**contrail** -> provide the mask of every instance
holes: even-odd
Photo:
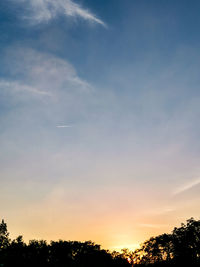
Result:
[[[70,125],[58,125],[55,127],[60,128],[70,128],[74,126]]]
[[[200,178],[187,184],[182,186],[174,191],[173,194],[176,195],[186,191],[200,184]]]

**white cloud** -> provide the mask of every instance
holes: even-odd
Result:
[[[21,0],[22,3],[26,5],[31,12],[31,15],[26,15],[25,19],[30,19],[33,24],[36,24],[49,21],[60,15],[65,15],[69,17],[75,17],[73,18],[79,17],[83,19],[92,23],[96,23],[106,27],[106,24],[100,19],[95,16],[92,12],[78,4],[73,2],[72,0],[28,0],[30,1],[25,0]]]
[[[196,186],[200,185],[200,178],[196,179],[198,180],[194,180],[186,184],[181,186],[174,191],[173,194],[176,195],[184,192]]]

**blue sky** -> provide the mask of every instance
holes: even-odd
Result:
[[[200,20],[199,13],[200,5],[199,1],[171,0],[109,0],[105,1],[39,0],[30,1],[4,0],[0,2],[0,144],[1,148],[0,157],[1,174],[0,179],[0,200],[1,216],[7,220],[14,235],[22,233],[26,239],[35,238],[55,239],[59,238],[84,240],[91,239],[109,248],[133,247],[151,235],[169,231],[175,225],[192,216],[199,216],[199,164],[200,150],[199,137],[200,95],[199,91],[200,43],[199,28]]]

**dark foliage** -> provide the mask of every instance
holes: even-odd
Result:
[[[9,235],[6,224],[3,220],[0,224],[0,267],[83,267],[91,267],[138,266],[136,267],[149,266],[163,267],[172,266],[183,266],[193,267],[200,266],[200,222],[192,218],[187,220],[186,224],[182,224],[180,228],[175,228],[171,234],[164,234],[151,238],[142,244],[140,248],[133,252],[124,249],[121,253],[115,252],[110,252],[101,248],[100,246],[90,241],[85,242],[71,241],[66,241],[60,240],[56,242],[52,240],[49,245],[46,241],[31,240],[27,245],[23,240],[22,235],[13,240],[9,239]]]
[[[171,234],[163,234],[156,237],[151,238],[142,244],[141,248],[135,251],[131,254],[131,258],[134,263],[139,266],[141,265],[150,266],[186,266],[200,266],[200,221],[197,221],[192,218],[188,220],[186,224],[181,224],[181,227],[174,229]]]

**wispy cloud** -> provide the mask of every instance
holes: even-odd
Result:
[[[28,124],[30,122],[25,119],[29,116],[37,120],[38,125],[48,128],[52,131],[52,126],[57,129],[60,128],[72,128],[75,120],[81,120],[88,117],[90,107],[94,96],[95,88],[80,77],[73,66],[66,60],[64,60],[46,53],[41,53],[35,50],[23,47],[13,46],[6,49],[4,61],[5,62],[4,66],[7,72],[7,76],[0,78],[0,99],[4,99],[15,107],[20,105],[22,114],[20,119],[24,119]],[[13,122],[17,115],[16,110],[13,109]],[[39,112],[39,116],[35,117],[35,112]]]
[[[169,225],[165,224],[139,224],[140,227],[145,228],[159,228],[166,227]]]
[[[0,80],[0,87],[17,93],[22,92],[44,96],[60,96],[63,100],[63,95],[70,94],[70,95],[77,92],[87,93],[93,91],[92,86],[86,81],[80,78],[71,64],[65,60],[56,57],[48,54],[38,52],[32,49],[15,47],[8,50],[6,54],[7,56],[7,60],[6,66],[8,70],[8,75],[10,78]]]
[[[34,87],[21,83],[17,81],[12,81],[14,82],[4,80],[0,80],[0,88],[3,90],[12,90],[14,92],[25,92],[38,95],[45,96],[51,96],[51,93],[44,90],[40,90],[39,88]]]
[[[200,178],[197,179],[192,181],[188,183],[183,185],[176,189],[173,193],[175,195],[182,193],[196,186],[200,185]]]
[[[92,23],[96,23],[106,27],[106,24],[94,14],[90,11],[89,10],[84,8],[79,4],[78,4],[71,0],[31,0],[29,1],[25,0],[21,0],[20,2],[27,6],[31,13],[30,15],[25,14],[27,15],[23,18],[31,20],[31,23],[36,24],[50,21],[51,20],[60,15],[64,15],[70,17],[74,17],[74,18],[78,17]]]
[[[167,214],[171,212],[175,211],[175,208],[169,207],[160,207],[162,208],[157,208],[150,210],[145,211],[145,213],[149,214],[158,215],[162,215]]]

